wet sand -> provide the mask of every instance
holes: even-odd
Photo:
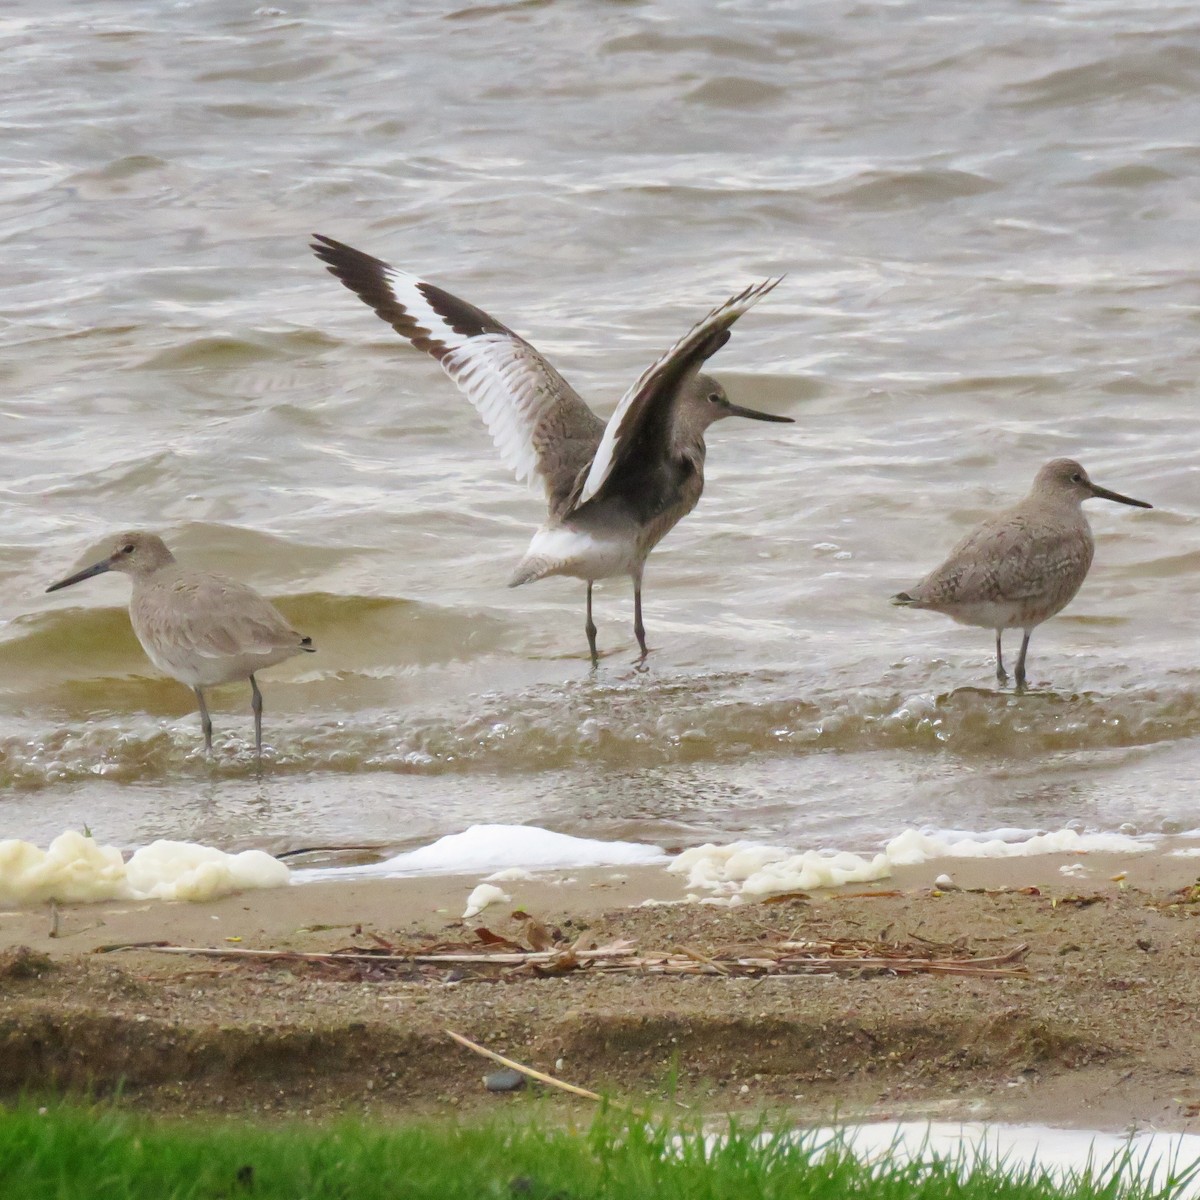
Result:
[[[490,1095],[481,1084],[489,1065],[445,1037],[447,1027],[557,1077],[636,1105],[682,1103],[704,1112],[771,1109],[800,1124],[840,1117],[970,1117],[1112,1129],[1133,1125],[1200,1131],[1199,905],[1180,893],[1200,874],[1200,860],[1148,855],[947,861],[903,870],[884,884],[737,907],[641,902],[681,900],[683,881],[656,868],[554,872],[502,885],[513,899],[465,922],[460,917],[477,876],[305,884],[202,904],[101,904],[60,909],[56,926],[48,908],[0,914],[0,1081],[5,1095],[48,1089],[121,1090],[122,1102],[156,1111],[303,1116],[365,1111],[380,1116],[522,1109],[564,1111],[587,1104],[537,1085],[513,1096]],[[965,955],[991,955],[1025,943],[1027,973],[998,978],[881,972],[777,978],[683,977],[581,970],[550,978],[475,979],[470,970],[338,975],[299,964],[165,955],[148,948],[98,952],[112,945],[164,941],[183,946],[311,951],[474,939],[478,925],[520,941],[525,925],[509,915],[520,907],[581,946],[631,938],[643,950],[684,949],[701,960],[732,944],[763,944],[776,931],[798,938],[953,944]],[[1088,875],[1064,877],[1060,867],[1082,862]],[[959,890],[932,886],[949,869]]]

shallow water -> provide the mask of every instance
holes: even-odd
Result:
[[[1102,1181],[1117,1180],[1127,1188],[1162,1192],[1177,1200],[1190,1200],[1200,1192],[1200,1135],[1130,1130],[1125,1135],[1094,1130],[977,1122],[900,1121],[838,1126],[803,1131],[798,1136],[822,1146],[827,1140],[835,1147],[848,1149],[860,1160],[887,1168],[899,1162],[931,1163],[937,1161],[956,1164],[965,1175],[980,1166],[991,1166],[1010,1178],[1048,1177],[1066,1190],[1080,1178],[1091,1178],[1094,1187]]]
[[[907,826],[1194,829],[1200,744],[1198,436],[1200,332],[1194,176],[1200,159],[1200,24],[1190,6],[1166,3],[726,4],[700,21],[685,3],[437,6],[158,4],[87,0],[61,12],[14,0],[0,24],[4,61],[0,187],[1,290],[0,835],[46,839],[85,822],[101,838],[129,846],[163,836],[277,848],[334,841],[407,845],[482,821],[534,822],[572,833],[678,843],[746,836],[799,845],[868,846]],[[795,416],[794,427],[731,421],[710,431],[707,497],[651,558],[645,583],[650,670],[634,672],[630,588],[612,580],[596,593],[603,664],[588,672],[580,583],[554,579],[512,592],[503,585],[543,510],[502,468],[477,417],[444,377],[326,274],[305,246],[316,229],[434,278],[527,335],[605,415],[637,372],[713,305],[757,277],[788,273],[712,363],[736,401]],[[218,762],[206,765],[188,689],[154,675],[127,627],[125,580],[102,578],[49,598],[41,593],[108,530],[142,526],[160,530],[183,559],[243,578],[272,596],[321,651],[263,676],[272,767],[254,779],[248,694],[236,686],[214,695]],[[888,606],[985,513],[1021,495],[1041,461],[1077,455],[1100,483],[1153,502],[1151,513],[1092,503],[1097,563],[1075,603],[1033,636],[1030,696],[994,690],[989,633]]]

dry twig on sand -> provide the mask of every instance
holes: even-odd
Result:
[[[373,934],[373,946],[352,946],[326,953],[237,947],[192,947],[146,943],[100,947],[102,951],[138,949],[152,953],[177,954],[332,971],[344,977],[363,979],[405,978],[443,982],[461,979],[465,969],[479,982],[566,975],[577,971],[649,975],[795,978],[813,975],[879,973],[960,975],[981,978],[1009,978],[1024,975],[1028,945],[1020,944],[998,954],[974,957],[963,944],[936,944],[917,939],[904,943],[849,939],[797,940],[777,930],[752,943],[701,951],[681,945],[668,951],[642,950],[626,939],[589,949],[553,936],[548,947],[545,927],[539,924],[534,942],[543,948],[529,949],[482,926],[475,931],[477,942],[446,942],[417,946],[397,946]]]
[[[446,1028],[445,1033],[456,1042],[478,1054],[528,1077],[566,1092],[596,1101],[602,1101],[603,1097],[597,1093],[561,1080],[492,1051],[452,1030]]]

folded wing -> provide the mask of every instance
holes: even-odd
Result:
[[[948,559],[908,593],[919,606],[967,605],[1001,601],[1010,603],[1035,602],[1060,593],[1072,596],[1089,569],[1093,554],[1091,538],[1081,539],[1058,527],[1016,514],[990,520],[966,537],[952,551]]]

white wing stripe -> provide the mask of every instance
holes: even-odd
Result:
[[[567,502],[580,472],[590,463],[592,448],[599,443],[605,427],[572,388],[532,346],[481,309],[431,283],[324,235],[314,234],[311,249],[335,277],[412,345],[434,357],[481,415],[504,461],[523,481],[541,480],[552,509]]]
[[[396,302],[406,310],[419,325],[450,350],[461,348],[470,340],[457,332],[433,309],[420,289],[421,280],[415,276],[389,266],[384,273],[385,280]]]
[[[421,279],[391,267],[386,272],[386,281],[395,299],[429,335],[447,349],[438,356],[445,371],[481,415],[504,464],[515,473],[518,481],[532,484],[541,477],[540,463],[532,441],[537,424],[559,398],[546,384],[542,363],[526,344],[500,332],[463,336],[433,309],[420,289]]]

